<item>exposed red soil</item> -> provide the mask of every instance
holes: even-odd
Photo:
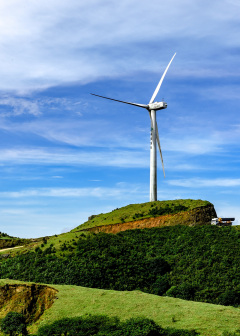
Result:
[[[143,219],[130,222],[114,224],[104,225],[86,229],[88,231],[96,233],[100,232],[111,233],[116,233],[127,230],[132,229],[142,229],[147,228],[160,227],[180,225],[187,225],[191,226],[202,225],[210,225],[211,219],[217,216],[214,207],[211,205],[209,205],[204,207],[200,207],[192,210],[175,214],[171,214],[162,216]]]

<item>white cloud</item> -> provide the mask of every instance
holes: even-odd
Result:
[[[39,106],[38,106],[37,102],[32,101],[21,98],[6,97],[4,98],[0,98],[0,106],[7,106],[11,108],[11,111],[9,111],[1,113],[2,116],[14,115],[16,116],[24,114],[31,114],[36,116],[40,114]]]
[[[2,113],[1,111],[0,114],[2,118],[10,116],[19,116],[24,114],[28,114],[36,116],[40,116],[44,112],[48,115],[55,111],[62,111],[60,110],[70,111],[79,115],[82,113],[79,110],[79,105],[81,104],[81,110],[85,110],[86,103],[83,103],[82,105],[80,101],[71,100],[66,98],[36,98],[34,99],[30,97],[21,97],[19,96],[15,97],[8,94],[4,94],[0,99],[0,107],[5,105],[8,109],[2,109]],[[1,128],[10,129],[16,128],[16,125],[9,125],[8,127],[6,122],[1,125]],[[24,125],[21,124],[21,127],[24,131]]]
[[[107,166],[128,168],[139,167],[149,167],[149,156],[147,152],[118,150],[101,152],[97,151],[85,151],[81,150],[77,151],[69,150],[47,149],[7,149],[5,150],[0,150],[0,163],[5,164],[60,164],[65,166],[80,165],[98,166],[102,167]]]
[[[111,188],[103,188],[99,187],[91,188],[45,188],[29,189],[17,191],[9,192],[0,192],[0,197],[7,198],[26,198],[31,197],[29,198],[36,197],[61,197],[66,198],[92,197],[104,199],[105,198],[109,198],[122,199],[124,195],[128,194],[128,198],[130,194],[140,194],[145,196],[146,192],[141,190],[140,186],[136,185],[128,185],[124,184],[120,184],[115,187]]]
[[[84,82],[104,76],[113,76],[125,74],[139,69],[146,70],[159,71],[159,56],[150,62],[145,62],[149,57],[146,47],[141,45],[145,42],[155,44],[161,52],[161,62],[167,61],[171,55],[180,45],[180,40],[183,44],[182,52],[185,53],[187,43],[194,41],[198,50],[191,49],[190,57],[183,56],[181,69],[186,68],[185,64],[193,70],[197,61],[196,56],[200,51],[201,55],[210,59],[215,54],[215,46],[221,41],[222,46],[239,46],[238,31],[231,28],[238,23],[240,9],[234,1],[209,2],[205,1],[171,0],[167,2],[154,0],[144,2],[124,0],[120,2],[114,1],[86,0],[81,2],[74,0],[63,2],[55,0],[37,2],[24,0],[20,2],[16,0],[0,3],[0,42],[1,50],[0,61],[2,66],[0,72],[1,78],[0,89],[32,90],[75,81],[80,81]],[[210,70],[208,66],[203,65],[202,71]],[[196,60],[191,66],[192,54]],[[171,41],[171,48],[166,41]],[[141,46],[145,49],[140,53]],[[179,66],[177,61],[176,70]]]
[[[179,140],[178,136],[174,136],[174,140],[173,138],[164,139],[164,144],[165,148],[169,151],[182,152],[188,154],[201,155],[210,153],[214,153],[221,152],[222,150],[222,140],[217,136],[208,135],[210,136],[203,138],[204,137],[201,138],[197,136],[193,136],[180,139]]]
[[[182,187],[191,188],[197,188],[224,187],[222,188],[229,187],[236,187],[240,186],[240,179],[223,178],[211,179],[191,178],[189,179],[170,180],[166,182],[170,185]]]

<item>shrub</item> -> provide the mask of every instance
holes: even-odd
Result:
[[[121,332],[116,335],[133,336],[159,336],[161,335],[160,331],[161,329],[154,321],[147,318],[139,317],[137,318],[131,318],[121,324],[120,325]]]
[[[15,312],[10,312],[2,319],[1,324],[1,330],[4,334],[8,335],[13,336],[21,334],[23,335],[27,335],[27,328],[26,320],[23,314],[22,314]]]
[[[232,332],[224,331],[222,335],[223,336],[240,336],[240,330],[236,330],[238,331]]]
[[[219,304],[229,306],[236,306],[240,305],[240,292],[233,290],[227,290],[218,297],[218,300]]]
[[[183,283],[183,284],[176,286],[172,286],[166,293],[167,296],[184,299],[187,300],[194,300],[195,291],[195,287],[190,284],[186,283]]]
[[[111,317],[100,315],[91,315],[80,317],[62,319],[54,322],[50,325],[46,325],[38,329],[37,336],[83,336],[154,336],[192,336],[199,335],[193,330],[181,330],[169,328],[165,329],[156,324],[153,320],[143,317],[131,318],[121,323],[117,317]]]
[[[165,294],[168,289],[169,289],[170,285],[168,280],[166,276],[160,276],[162,277],[158,277],[154,284],[153,284],[151,289],[151,293],[157,295],[161,295]]]

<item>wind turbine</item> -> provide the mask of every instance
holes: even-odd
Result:
[[[176,54],[175,53],[166,68],[148,104],[147,105],[123,101],[91,93],[92,95],[103,98],[123,103],[128,104],[147,109],[148,110],[151,122],[151,130],[150,153],[150,202],[157,201],[157,151],[156,142],[158,146],[161,159],[164,176],[165,179],[165,173],[163,160],[161,148],[160,143],[157,123],[156,118],[156,111],[167,108],[167,103],[163,101],[159,102],[154,102],[155,99],[159,91],[165,76]]]

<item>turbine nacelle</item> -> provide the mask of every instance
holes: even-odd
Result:
[[[167,103],[165,102],[156,102],[148,104],[148,110],[159,110],[167,108]]]

